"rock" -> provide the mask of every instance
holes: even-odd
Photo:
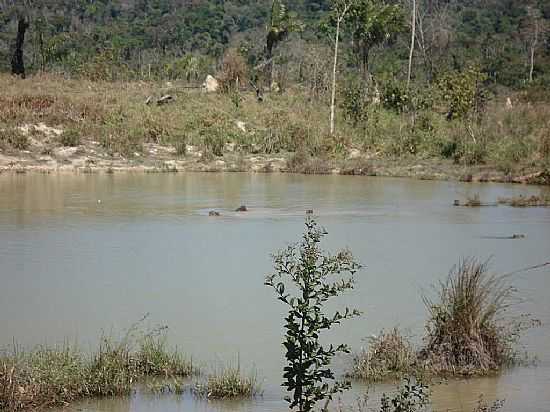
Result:
[[[314,213],[313,209],[310,209],[306,210],[306,215],[312,215]]]
[[[278,83],[274,81],[271,85],[270,90],[272,91],[270,92],[279,93],[281,91],[280,87]]]
[[[247,132],[246,128],[246,124],[244,122],[240,121],[236,121],[235,123],[238,129],[245,133]]]
[[[361,157],[361,154],[360,150],[356,149],[350,149],[349,152],[348,157],[351,159],[356,159]]]
[[[215,211],[210,211],[209,214],[210,217],[218,217],[222,215],[219,212]]]
[[[246,206],[244,205],[242,205],[235,210],[237,212],[247,212],[248,210]]]
[[[454,200],[454,201],[453,205],[456,206],[460,206],[460,200]]]
[[[506,101],[506,109],[510,110],[514,108],[513,107],[512,101],[510,97],[508,97]]]
[[[202,86],[204,92],[209,93],[213,93],[218,91],[219,89],[219,83],[213,76],[209,75],[208,74],[205,81]]]
[[[160,106],[168,103],[174,100],[173,96],[169,95],[165,95],[158,99],[157,101],[157,105]]]
[[[513,239],[521,239],[525,238],[525,235],[523,234],[515,234],[510,238]]]

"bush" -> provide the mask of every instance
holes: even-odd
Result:
[[[482,83],[486,80],[487,76],[477,68],[471,67],[463,71],[454,71],[443,74],[437,81],[437,85],[440,91],[443,102],[447,107],[447,116],[448,120],[465,118],[471,115],[478,115],[482,112],[487,97]]]
[[[416,368],[416,353],[409,341],[402,334],[397,327],[388,332],[381,331],[378,337],[370,337],[368,348],[364,349],[354,356],[352,371],[347,374],[351,377],[364,380],[371,382],[399,379],[414,373]]]
[[[79,145],[80,143],[80,132],[76,129],[68,129],[64,130],[60,137],[60,144],[63,146],[74,147]]]
[[[510,365],[519,363],[523,360],[517,350],[517,345],[521,336],[526,329],[537,325],[538,321],[527,317],[513,318],[505,314],[514,301],[517,290],[509,284],[507,276],[490,275],[488,271],[488,262],[480,262],[473,258],[462,261],[452,269],[446,281],[439,284],[437,302],[424,297],[429,316],[424,346],[419,356],[431,371],[437,374],[466,375],[483,375]]]
[[[284,380],[283,385],[293,395],[286,398],[291,410],[297,406],[301,412],[310,412],[318,401],[330,401],[335,394],[350,388],[349,382],[328,383],[335,380],[335,376],[330,367],[331,362],[338,353],[350,353],[346,344],[325,347],[321,345],[320,334],[324,331],[328,331],[343,321],[360,315],[360,311],[347,309],[326,315],[323,310],[329,301],[354,287],[356,271],[360,268],[349,251],[343,250],[332,256],[322,254],[319,244],[326,232],[319,228],[315,220],[308,217],[302,243],[287,247],[274,256],[275,273],[266,277],[265,284],[274,290],[277,298],[288,307],[288,314],[285,318],[285,335],[283,343],[286,350],[287,365],[284,369]]]
[[[4,144],[13,149],[20,150],[26,150],[29,146],[29,140],[27,134],[16,128],[9,128],[5,130],[0,130],[0,139]]]

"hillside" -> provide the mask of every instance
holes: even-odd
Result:
[[[9,71],[11,51],[17,27],[17,13],[25,15],[30,21],[25,50],[27,69],[32,72],[40,69],[76,73],[87,63],[112,62],[139,76],[148,75],[170,77],[168,66],[189,53],[202,57],[202,69],[213,68],[229,46],[239,47],[251,63],[263,58],[266,28],[270,18],[271,4],[270,0],[47,0],[3,0],[0,4],[0,71]],[[415,76],[419,79],[431,78],[443,70],[460,68],[475,62],[497,84],[520,87],[528,78],[531,50],[534,44],[534,77],[541,82],[550,82],[550,48],[547,29],[550,18],[550,1],[540,0],[419,0],[417,24],[419,33],[415,58]],[[371,63],[373,74],[402,74],[408,55],[409,40],[410,0],[389,1],[401,5],[404,26],[397,35],[377,46],[376,57]],[[301,35],[290,36],[287,52],[305,48],[304,44],[326,46],[328,39],[318,35],[318,24],[328,15],[330,0],[299,0],[289,2],[289,7],[305,25]],[[352,38],[348,35],[345,51],[353,56]]]

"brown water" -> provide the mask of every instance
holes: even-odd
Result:
[[[130,398],[87,402],[77,406],[82,410],[108,412],[141,411],[285,411],[279,384],[282,365],[281,330],[283,309],[262,282],[271,269],[270,254],[301,235],[305,209],[314,209],[319,221],[329,230],[325,248],[350,247],[364,266],[356,290],[341,301],[366,311],[364,316],[341,327],[328,338],[347,342],[359,350],[363,338],[395,325],[410,330],[418,342],[426,318],[420,292],[446,275],[450,267],[465,256],[493,257],[493,270],[505,272],[550,261],[550,208],[516,209],[506,207],[468,208],[452,207],[453,200],[478,193],[483,201],[493,201],[502,196],[540,193],[544,188],[490,184],[485,185],[358,177],[230,174],[111,175],[53,176],[0,174],[0,347],[10,345],[14,338],[23,345],[54,344],[68,339],[93,348],[102,330],[122,331],[147,312],[151,326],[162,322],[170,327],[169,340],[209,368],[240,359],[241,368],[255,371],[263,383],[264,396],[247,402],[200,402],[189,396],[151,396],[139,393]],[[528,334],[525,344],[542,360],[537,368],[517,368],[497,377],[447,383],[433,388],[434,410],[470,411],[481,393],[489,399],[506,398],[506,411],[550,411],[550,268],[518,275],[513,281],[528,301],[518,310],[534,313],[546,325]],[[358,382],[343,401],[350,402],[365,389]],[[487,239],[525,233],[525,240]],[[251,211],[240,215],[230,211],[245,203]],[[207,217],[210,209],[221,210],[222,218]],[[348,362],[342,358],[339,370]]]

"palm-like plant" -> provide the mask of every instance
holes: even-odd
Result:
[[[267,75],[270,86],[273,82],[273,52],[279,43],[286,39],[290,33],[302,31],[305,25],[298,19],[297,13],[289,12],[285,4],[283,4],[281,0],[273,0],[271,14],[271,18],[267,30],[265,56],[266,60]]]
[[[394,4],[388,3],[384,0],[362,0],[355,3],[354,7],[351,8],[349,20],[352,26],[352,34],[357,51],[361,58],[362,71],[365,78],[368,76],[369,51],[375,46],[389,39],[395,34],[403,30],[405,26],[403,10],[399,4]]]

